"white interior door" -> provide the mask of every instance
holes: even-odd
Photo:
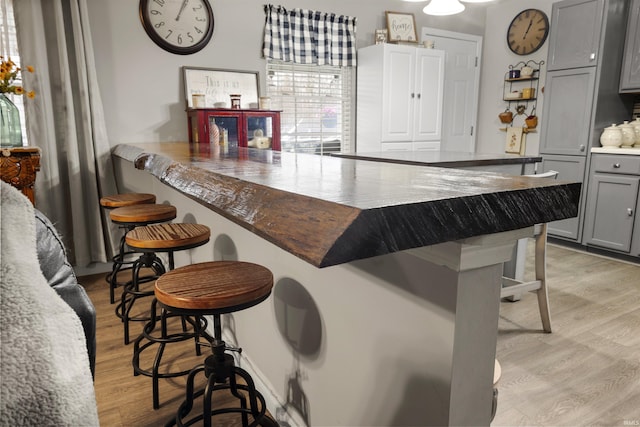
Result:
[[[421,41],[430,40],[434,41],[435,49],[446,51],[445,68],[443,113],[441,151],[475,152],[475,134],[478,106],[480,67],[482,37],[474,35],[422,27]]]

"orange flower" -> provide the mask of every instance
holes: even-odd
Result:
[[[22,71],[9,57],[5,60],[3,56],[0,56],[0,93],[12,93],[17,95],[21,95],[25,93],[24,87],[15,84],[16,79],[18,79],[18,74]],[[31,99],[35,97],[35,92],[32,91],[27,92],[27,97]],[[31,66],[27,66],[26,68],[28,72],[33,73],[35,68]]]

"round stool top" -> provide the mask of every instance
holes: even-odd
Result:
[[[169,221],[175,219],[177,215],[177,211],[175,207],[171,205],[159,204],[143,204],[141,205],[135,205],[117,208],[110,211],[109,214],[112,221],[118,223],[143,225]]]
[[[116,208],[135,205],[142,204],[153,204],[156,202],[156,198],[154,194],[144,193],[125,193],[119,194],[105,196],[100,199],[100,205],[106,208]]]
[[[161,276],[155,283],[155,295],[158,301],[166,306],[185,310],[197,310],[205,314],[208,310],[212,314],[236,311],[255,305],[262,301],[270,294],[273,284],[273,276],[270,270],[264,267],[253,263],[234,261],[214,261],[212,262],[199,263],[177,268]]]
[[[166,223],[137,227],[127,233],[125,238],[128,246],[137,249],[159,250],[168,249],[184,249],[196,247],[206,243],[210,237],[210,229],[206,226],[201,224],[179,223]]]

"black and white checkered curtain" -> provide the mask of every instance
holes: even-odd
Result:
[[[356,66],[356,18],[302,9],[287,10],[281,6],[265,5],[266,20],[264,36],[263,53],[266,58],[301,64],[310,64],[340,66]]]

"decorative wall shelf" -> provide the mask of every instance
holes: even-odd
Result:
[[[509,66],[509,71],[505,72],[503,87],[503,99],[507,104],[507,110],[512,111],[514,120],[518,115],[531,116],[535,116],[539,91],[539,81],[540,75],[544,61],[527,60]],[[530,75],[522,76],[522,70],[528,67],[532,71]],[[533,129],[528,129],[525,124],[524,133],[531,133]],[[509,128],[513,123],[513,118],[510,123],[505,123]],[[502,128],[499,130],[506,130],[506,128]],[[513,76],[514,72],[518,76]],[[511,106],[515,103],[515,108]]]

